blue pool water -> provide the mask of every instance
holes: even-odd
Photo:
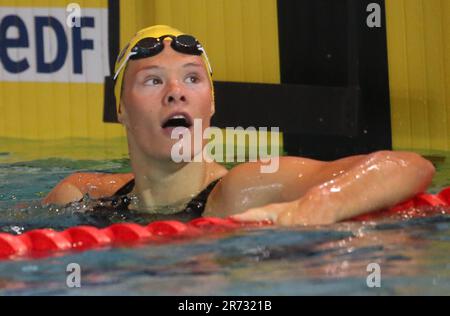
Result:
[[[268,228],[234,232],[218,238],[204,238],[164,245],[147,244],[129,248],[109,248],[76,253],[68,253],[36,260],[0,261],[0,295],[311,295],[319,294],[342,295],[379,295],[450,294],[450,215],[435,215],[416,219],[389,219],[367,223],[350,222],[321,227],[281,229]],[[41,208],[38,202],[58,181],[75,171],[124,172],[130,170],[128,159],[119,152],[109,152],[110,146],[79,141],[75,143],[52,143],[39,157],[26,155],[43,144],[28,143],[11,151],[0,148],[0,231],[16,233],[35,227],[53,227],[59,229],[83,223],[74,208]],[[450,184],[450,157],[438,164],[439,171],[429,191],[436,192],[442,187]],[[81,288],[68,288],[66,284],[66,268],[69,263],[78,263],[81,268]],[[366,281],[369,274],[366,270],[369,263],[379,263],[381,271],[381,288],[368,288]],[[65,152],[68,147],[77,149],[77,159],[47,157]],[[25,202],[27,207],[17,207]]]

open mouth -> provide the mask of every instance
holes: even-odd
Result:
[[[192,126],[192,122],[191,122],[190,118],[183,114],[177,114],[170,117],[163,123],[162,127],[163,129],[168,128],[182,127],[189,128]]]

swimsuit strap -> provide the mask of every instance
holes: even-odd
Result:
[[[123,186],[119,189],[112,195],[113,197],[117,196],[121,196],[125,195],[129,193],[133,190],[135,183],[135,179],[133,178]],[[191,201],[193,200],[197,200],[203,198],[208,197],[210,192],[221,178],[219,178],[212,182],[203,190],[194,197]]]
[[[206,205],[207,199],[209,195],[215,186],[221,178],[219,178],[212,182],[203,190],[199,193],[193,198],[191,200],[188,204],[185,209],[186,212],[194,212],[199,213],[198,216],[200,216],[203,212]]]
[[[136,212],[128,209],[131,199],[128,195],[132,190],[135,183],[134,179],[129,181],[112,196],[98,199],[96,205],[94,205],[90,211],[76,213],[80,221],[86,225],[90,225],[98,227],[106,227],[117,222],[130,221],[145,225],[153,221],[168,220],[175,220],[183,222],[188,222],[193,219],[201,217],[207,202],[207,199],[214,186],[222,179],[220,178],[211,183],[203,190],[190,200],[185,208],[179,212],[172,214],[153,214]],[[83,198],[79,201],[82,202]]]
[[[131,220],[137,222],[147,223],[151,221],[160,220],[177,220],[187,222],[196,218],[201,217],[204,211],[208,197],[213,188],[222,179],[220,178],[210,183],[204,190],[203,190],[188,202],[185,208],[179,212],[172,214],[152,214],[135,212],[128,209],[131,200],[128,195],[133,189],[135,183],[134,178],[128,182],[113,195],[109,197],[100,199],[99,205],[95,206],[92,213],[88,216],[96,218],[97,226],[102,225],[102,226],[109,221],[109,217],[113,216],[115,218]]]
[[[135,179],[133,178],[113,194],[113,196],[120,196],[125,195],[131,192],[134,187],[135,183]]]

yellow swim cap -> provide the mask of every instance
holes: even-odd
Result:
[[[180,35],[186,34],[176,29],[166,25],[156,25],[154,26],[148,27],[138,31],[125,47],[123,48],[118,57],[115,64],[115,85],[114,90],[116,101],[116,110],[118,114],[120,111],[120,104],[121,94],[124,72],[128,59],[124,64],[124,60],[128,58],[130,53],[134,46],[141,40],[149,37],[158,38],[165,35],[179,36]],[[207,69],[212,91],[212,98],[214,103],[214,88],[213,84],[211,71],[208,59],[206,54],[203,49],[201,56]]]

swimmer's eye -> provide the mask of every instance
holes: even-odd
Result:
[[[200,80],[200,78],[196,75],[189,75],[185,80],[186,83],[198,83]]]
[[[151,85],[151,86],[155,85],[162,84],[162,80],[158,78],[150,78],[146,79],[144,83],[147,85]]]

